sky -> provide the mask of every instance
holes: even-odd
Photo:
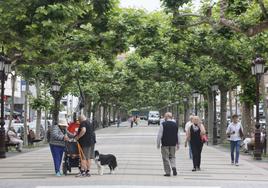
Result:
[[[161,5],[160,0],[120,0],[120,4],[122,8],[123,7],[129,8],[127,7],[134,8],[141,8],[145,9],[149,11],[159,10]],[[195,0],[193,1],[196,6],[198,6],[200,4],[200,0]]]

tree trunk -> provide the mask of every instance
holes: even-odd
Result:
[[[8,128],[9,130],[12,124],[13,117],[14,111],[14,101],[15,89],[17,76],[15,72],[14,76],[13,73],[11,79],[12,85],[12,89],[11,104],[10,110],[9,123]]]
[[[213,141],[213,127],[214,121],[213,123],[214,118],[213,107],[213,95],[212,91],[209,90],[208,93],[208,128],[207,132],[208,130],[208,134],[209,142],[212,143]]]
[[[40,107],[38,110],[37,108],[37,113],[36,128],[36,139],[40,139],[41,123],[41,121],[42,111]],[[35,82],[36,88],[36,93],[37,99],[40,99],[41,97],[41,93],[40,82],[39,78],[36,78]]]
[[[60,97],[56,95],[54,97],[54,101],[53,116],[53,125],[58,124],[59,117],[60,105]]]
[[[97,112],[97,103],[93,103],[92,112],[92,122],[95,130],[98,126],[97,121],[97,116],[96,118]]]
[[[24,142],[24,145],[28,145],[28,135],[29,129],[28,131],[28,126],[27,122],[28,124],[27,118],[28,120],[28,101],[29,89],[29,85],[28,81],[25,81],[26,83],[25,97],[24,106],[24,134],[23,138]]]
[[[204,124],[206,130],[208,131],[208,110],[209,112],[208,106],[208,96],[206,95],[204,95],[204,101],[207,102],[207,103],[204,103],[207,105],[204,105],[204,116],[205,120],[204,122],[205,126]]]
[[[245,131],[245,135],[250,136],[250,132],[253,130],[251,130],[252,128],[251,115],[252,115],[251,112],[251,104],[247,102],[243,102],[242,109],[243,113],[242,111],[242,125]]]
[[[103,122],[102,120],[103,124],[103,128],[107,127],[108,125],[108,107],[105,103],[105,105],[103,105],[103,117],[102,115]]]
[[[221,109],[220,113],[221,117],[220,128],[220,144],[221,144],[225,141],[226,137],[226,133],[224,132],[226,132],[227,124],[227,90],[224,88],[220,90],[221,92]],[[229,93],[230,95],[230,90]]]
[[[263,108],[266,122],[266,126],[267,128],[268,118],[268,106],[267,95],[265,83],[264,77],[266,76],[267,77],[266,73],[262,78],[261,81],[261,93],[263,96]],[[266,153],[268,149],[268,144],[266,142]],[[266,136],[266,141],[267,139],[267,134]],[[267,129],[266,127],[266,131],[267,133]]]
[[[229,104],[230,118],[231,118],[233,114],[233,107],[232,100],[233,102],[232,90],[229,90]]]

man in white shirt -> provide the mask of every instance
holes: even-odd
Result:
[[[165,120],[160,126],[157,138],[157,147],[159,150],[161,145],[161,151],[165,175],[163,175],[168,177],[171,176],[171,168],[174,176],[178,175],[177,174],[176,165],[176,157],[175,152],[176,154],[176,149],[178,150],[179,149],[180,139],[180,135],[177,123],[173,121],[172,120],[172,113],[168,112],[165,115]]]
[[[231,138],[229,138],[231,146],[231,162],[232,166],[234,164],[237,166],[239,166],[239,159],[240,143],[242,139],[240,134],[243,133],[243,128],[240,122],[239,123],[238,115],[233,115],[232,117],[232,121],[229,125],[226,131],[226,134]],[[236,150],[236,154],[234,159],[234,157],[234,150]]]
[[[192,124],[192,121],[194,116],[192,115],[189,116],[189,121],[186,123],[185,128],[185,132],[187,133]],[[189,141],[188,142],[186,138],[185,142],[185,146],[186,148],[188,144],[189,150],[189,158],[192,159],[192,152],[191,147]]]

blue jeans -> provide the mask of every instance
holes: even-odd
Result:
[[[50,148],[52,155],[54,163],[55,173],[60,172],[60,168],[62,160],[63,155],[65,148],[61,146],[51,145],[50,143]]]
[[[190,142],[188,140],[189,152],[189,158],[192,159],[192,151]]]
[[[238,141],[231,141],[231,159],[232,163],[238,163],[239,159],[240,144],[240,140]],[[236,150],[235,159],[234,161],[234,150]]]

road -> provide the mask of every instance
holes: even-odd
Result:
[[[182,144],[177,154],[177,166],[179,173],[177,177],[163,177],[164,173],[160,151],[156,147],[156,136],[158,129],[157,125],[148,127],[146,122],[142,121],[138,127],[130,128],[128,123],[124,123],[120,128],[114,126],[97,131],[97,142],[96,149],[105,154],[110,153],[116,155],[119,167],[114,175],[110,175],[107,167],[103,176],[98,176],[95,163],[92,167],[92,176],[85,178],[76,178],[75,175],[78,171],[73,168],[73,174],[67,176],[59,177],[54,176],[52,159],[49,148],[45,147],[38,150],[17,155],[0,160],[0,188],[61,188],[65,187],[69,188],[85,188],[89,187],[96,188],[109,187],[116,188],[137,188],[146,186],[147,188],[156,187],[164,188],[166,187],[175,186],[180,188],[185,187],[204,188],[208,187],[231,188],[268,187],[268,171],[261,163],[251,162],[246,158],[241,160],[239,168],[230,164],[229,153],[216,147],[209,146],[205,146],[202,155],[202,171],[198,172],[192,172],[192,161],[188,159],[187,149]],[[181,133],[183,139],[185,134]]]

